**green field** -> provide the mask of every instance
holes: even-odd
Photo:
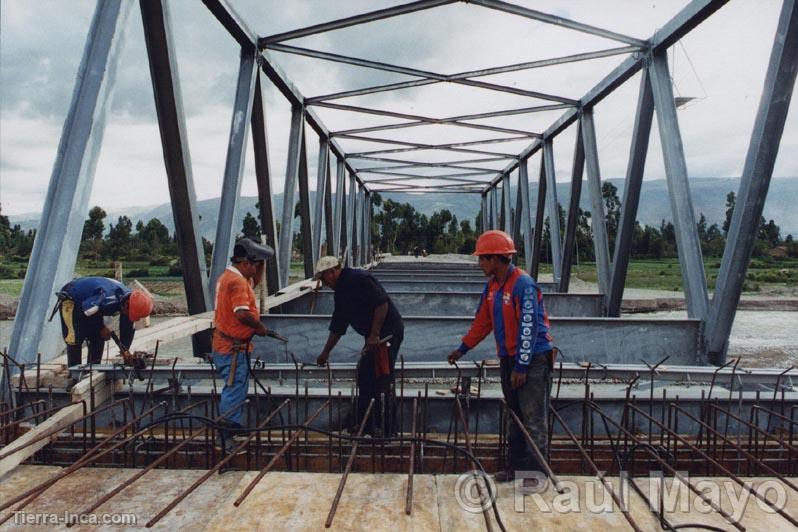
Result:
[[[753,293],[778,293],[798,288],[798,259],[754,259],[749,267],[743,291]],[[675,291],[683,290],[680,267],[677,259],[665,259],[661,260],[640,260],[631,262],[625,287]],[[123,274],[126,280],[139,279],[158,295],[169,297],[182,295],[182,284],[180,276],[168,276],[169,266],[153,266],[148,263],[131,261],[123,263]],[[5,272],[11,271],[10,278],[0,279],[0,294],[18,298],[23,282],[18,273],[24,268],[24,264],[7,262],[0,265],[6,267]],[[113,277],[113,267],[107,263],[80,262],[76,269],[79,276],[96,275]],[[595,263],[580,263],[573,266],[572,277],[587,282],[596,283]],[[704,261],[709,290],[714,289],[715,282],[720,264],[720,259],[712,258]],[[304,277],[302,263],[292,263],[290,275],[292,280],[298,280]],[[541,264],[540,274],[551,274],[551,264]]]

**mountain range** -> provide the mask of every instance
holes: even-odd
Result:
[[[436,211],[448,208],[459,220],[468,219],[473,222],[480,208],[480,198],[478,194],[412,193],[382,194],[383,198],[413,205],[416,210],[429,216]],[[798,237],[798,178],[772,178],[763,215],[767,220],[773,219],[780,227],[783,238],[788,234]],[[690,183],[693,205],[697,218],[700,213],[704,214],[709,225],[716,223],[721,226],[725,217],[725,207],[726,195],[731,191],[738,193],[740,178],[691,178]],[[661,220],[671,220],[666,180],[650,180],[643,183],[637,219],[643,224],[659,226]],[[164,203],[156,206],[136,207],[119,210],[109,210],[106,227],[122,215],[128,216],[135,224],[140,220],[145,222],[152,218],[157,218],[173,232],[174,226],[170,203]],[[220,198],[214,198],[196,202],[200,221],[200,230],[203,236],[212,241],[215,237],[215,230]],[[257,216],[256,197],[242,197],[239,202],[237,216],[239,228],[247,211]],[[39,214],[9,215],[11,224],[18,224],[24,229],[37,228]],[[557,185],[558,202],[567,209],[570,193],[570,183],[562,182]],[[580,205],[583,210],[590,210],[587,184],[583,183]],[[617,187],[619,198],[623,196],[624,180],[619,178],[604,179]],[[276,194],[273,200],[278,221],[282,208],[282,194]],[[534,210],[537,198],[537,184],[530,184],[530,199]],[[311,190],[311,202],[316,194]],[[516,192],[513,186],[513,199]]]

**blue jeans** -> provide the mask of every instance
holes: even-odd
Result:
[[[224,382],[224,387],[221,394],[219,409],[220,414],[228,413],[224,417],[229,421],[240,425],[243,408],[243,402],[246,398],[248,385],[248,364],[245,352],[241,351],[234,354],[224,354],[216,352],[213,353],[213,362],[217,369],[220,376]],[[235,372],[231,386],[227,384],[228,378],[230,374],[232,362],[234,355],[237,359]]]

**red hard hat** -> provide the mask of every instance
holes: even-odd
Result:
[[[489,230],[482,234],[477,241],[474,255],[480,256],[483,255],[510,255],[516,253],[513,240],[507,233],[499,230]]]
[[[128,317],[133,322],[146,317],[152,313],[153,309],[153,300],[149,294],[141,290],[133,290],[129,297],[128,306]]]

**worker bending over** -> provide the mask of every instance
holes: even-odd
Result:
[[[475,255],[479,256],[479,266],[488,278],[480,300],[474,320],[460,347],[449,354],[448,362],[453,363],[479,344],[493,330],[500,362],[502,390],[506,403],[520,419],[544,457],[548,457],[548,419],[549,379],[552,361],[552,339],[549,333],[550,326],[544,305],[541,290],[530,276],[510,262],[515,250],[513,240],[504,231],[492,230],[482,234],[477,241]],[[516,471],[543,472],[543,468],[516,424],[511,419],[508,424],[509,468],[496,474],[497,481],[514,481]],[[525,478],[524,487],[536,489],[536,478]]]
[[[357,381],[359,393],[355,418],[356,426],[360,424],[371,400],[376,400],[365,429],[368,434],[388,436],[394,434],[394,367],[403,338],[404,329],[401,316],[383,287],[371,273],[360,269],[342,268],[337,258],[326,255],[317,261],[315,278],[334,290],[334,308],[327,341],[317,360],[318,366],[327,364],[331,351],[350,326],[359,334],[365,337],[365,346],[357,366]],[[379,407],[383,393],[385,398],[384,409]]]
[[[225,414],[222,424],[229,430],[221,432],[223,448],[227,442],[234,429],[241,428],[242,406],[247,394],[248,375],[249,369],[247,355],[252,349],[251,340],[254,335],[264,336],[269,332],[261,322],[253,288],[261,281],[266,260],[274,255],[272,248],[258,244],[245,237],[235,243],[231,263],[217,280],[214,321],[215,328],[212,342],[213,362],[224,383],[218,412]]]
[[[88,342],[88,362],[92,364],[100,364],[105,341],[112,338],[111,326],[115,315],[119,313],[119,333],[120,351],[128,351],[135,335],[134,322],[150,315],[153,309],[153,300],[147,292],[142,290],[132,290],[118,281],[103,277],[85,277],[70,281],[56,294],[58,299],[53,314],[59,308],[63,337],[66,344],[67,364],[70,367],[81,364],[83,343]],[[68,392],[76,381],[73,377],[66,383]]]

